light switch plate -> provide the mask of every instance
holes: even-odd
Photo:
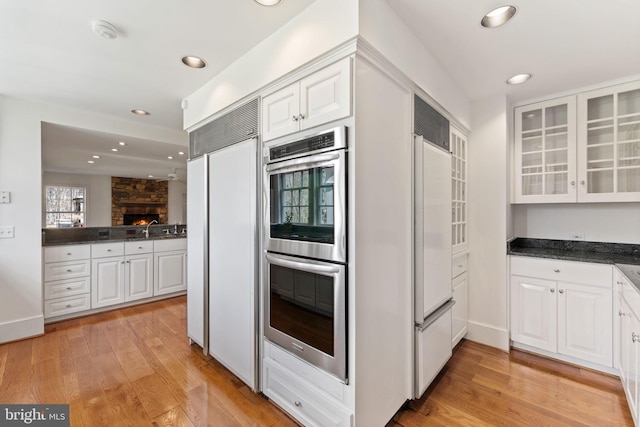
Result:
[[[1,226],[0,229],[0,239],[5,238],[13,238],[14,236],[14,226]]]
[[[0,191],[0,203],[5,204],[11,203],[10,202],[10,192],[8,191]]]

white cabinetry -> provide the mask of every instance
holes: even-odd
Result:
[[[515,108],[515,142],[513,203],[598,202],[640,201],[640,81],[629,83]]]
[[[450,141],[452,166],[452,250],[454,254],[464,251],[468,248],[467,206],[467,136],[452,126],[450,127]]]
[[[351,95],[351,58],[347,58],[320,70],[297,82],[264,97],[262,105],[262,116],[263,128],[262,137],[264,141],[302,130],[345,117],[350,116]]]
[[[49,318],[73,313],[90,309],[90,245],[67,245],[44,248],[44,318]]]
[[[186,290],[186,239],[175,238],[177,239],[159,240],[154,240],[154,295],[161,295]]]
[[[125,302],[151,297],[153,296],[153,241],[139,241],[134,242],[125,242],[125,291],[124,289]]]
[[[348,427],[352,425],[352,415],[344,404],[346,385],[322,371],[292,356],[278,347],[264,341],[265,355],[263,362],[263,391],[279,406],[305,426],[325,426]]]
[[[635,425],[638,425],[638,421],[639,415],[638,411],[640,400],[638,385],[640,378],[640,317],[640,294],[636,289],[623,275],[616,271],[616,282],[618,286],[619,306],[618,316],[620,337],[619,342],[619,371],[621,380]]]
[[[552,355],[565,356],[559,358],[579,364],[590,363],[609,368],[613,367],[612,280],[612,267],[607,265],[511,256],[511,337],[515,347],[520,344],[545,351]]]
[[[578,139],[582,148],[578,153],[579,200],[587,202],[608,201],[640,201],[640,81],[597,90],[578,95]]]
[[[468,254],[465,253],[455,256],[452,261],[452,296],[455,304],[452,308],[452,348],[455,347],[466,334],[468,329],[468,281],[467,276]]]
[[[574,96],[519,107],[515,109],[515,166],[514,203],[567,202],[574,202],[576,198],[576,102]]]
[[[91,275],[92,277],[91,308],[97,308],[125,302],[124,291],[125,271],[124,250],[124,243],[119,242],[117,243],[108,243],[91,245],[92,258]]]

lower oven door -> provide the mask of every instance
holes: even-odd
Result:
[[[266,338],[293,354],[328,372],[346,383],[347,379],[346,339],[347,335],[346,320],[346,265],[335,264],[275,254],[266,253],[266,274],[264,322]]]

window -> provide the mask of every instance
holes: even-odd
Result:
[[[48,228],[58,228],[81,227],[85,226],[85,205],[86,189],[77,187],[69,187],[47,186],[45,192],[45,226]]]

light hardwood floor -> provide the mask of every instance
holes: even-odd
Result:
[[[0,403],[70,403],[71,426],[259,426],[296,426],[294,422],[262,396],[254,394],[232,374],[214,360],[203,356],[200,347],[189,346],[186,336],[186,298],[180,297],[48,325],[44,336],[12,343],[0,345]],[[386,426],[616,426],[633,425],[618,379],[515,351],[510,354],[464,340],[444,370],[422,399],[407,403]]]

